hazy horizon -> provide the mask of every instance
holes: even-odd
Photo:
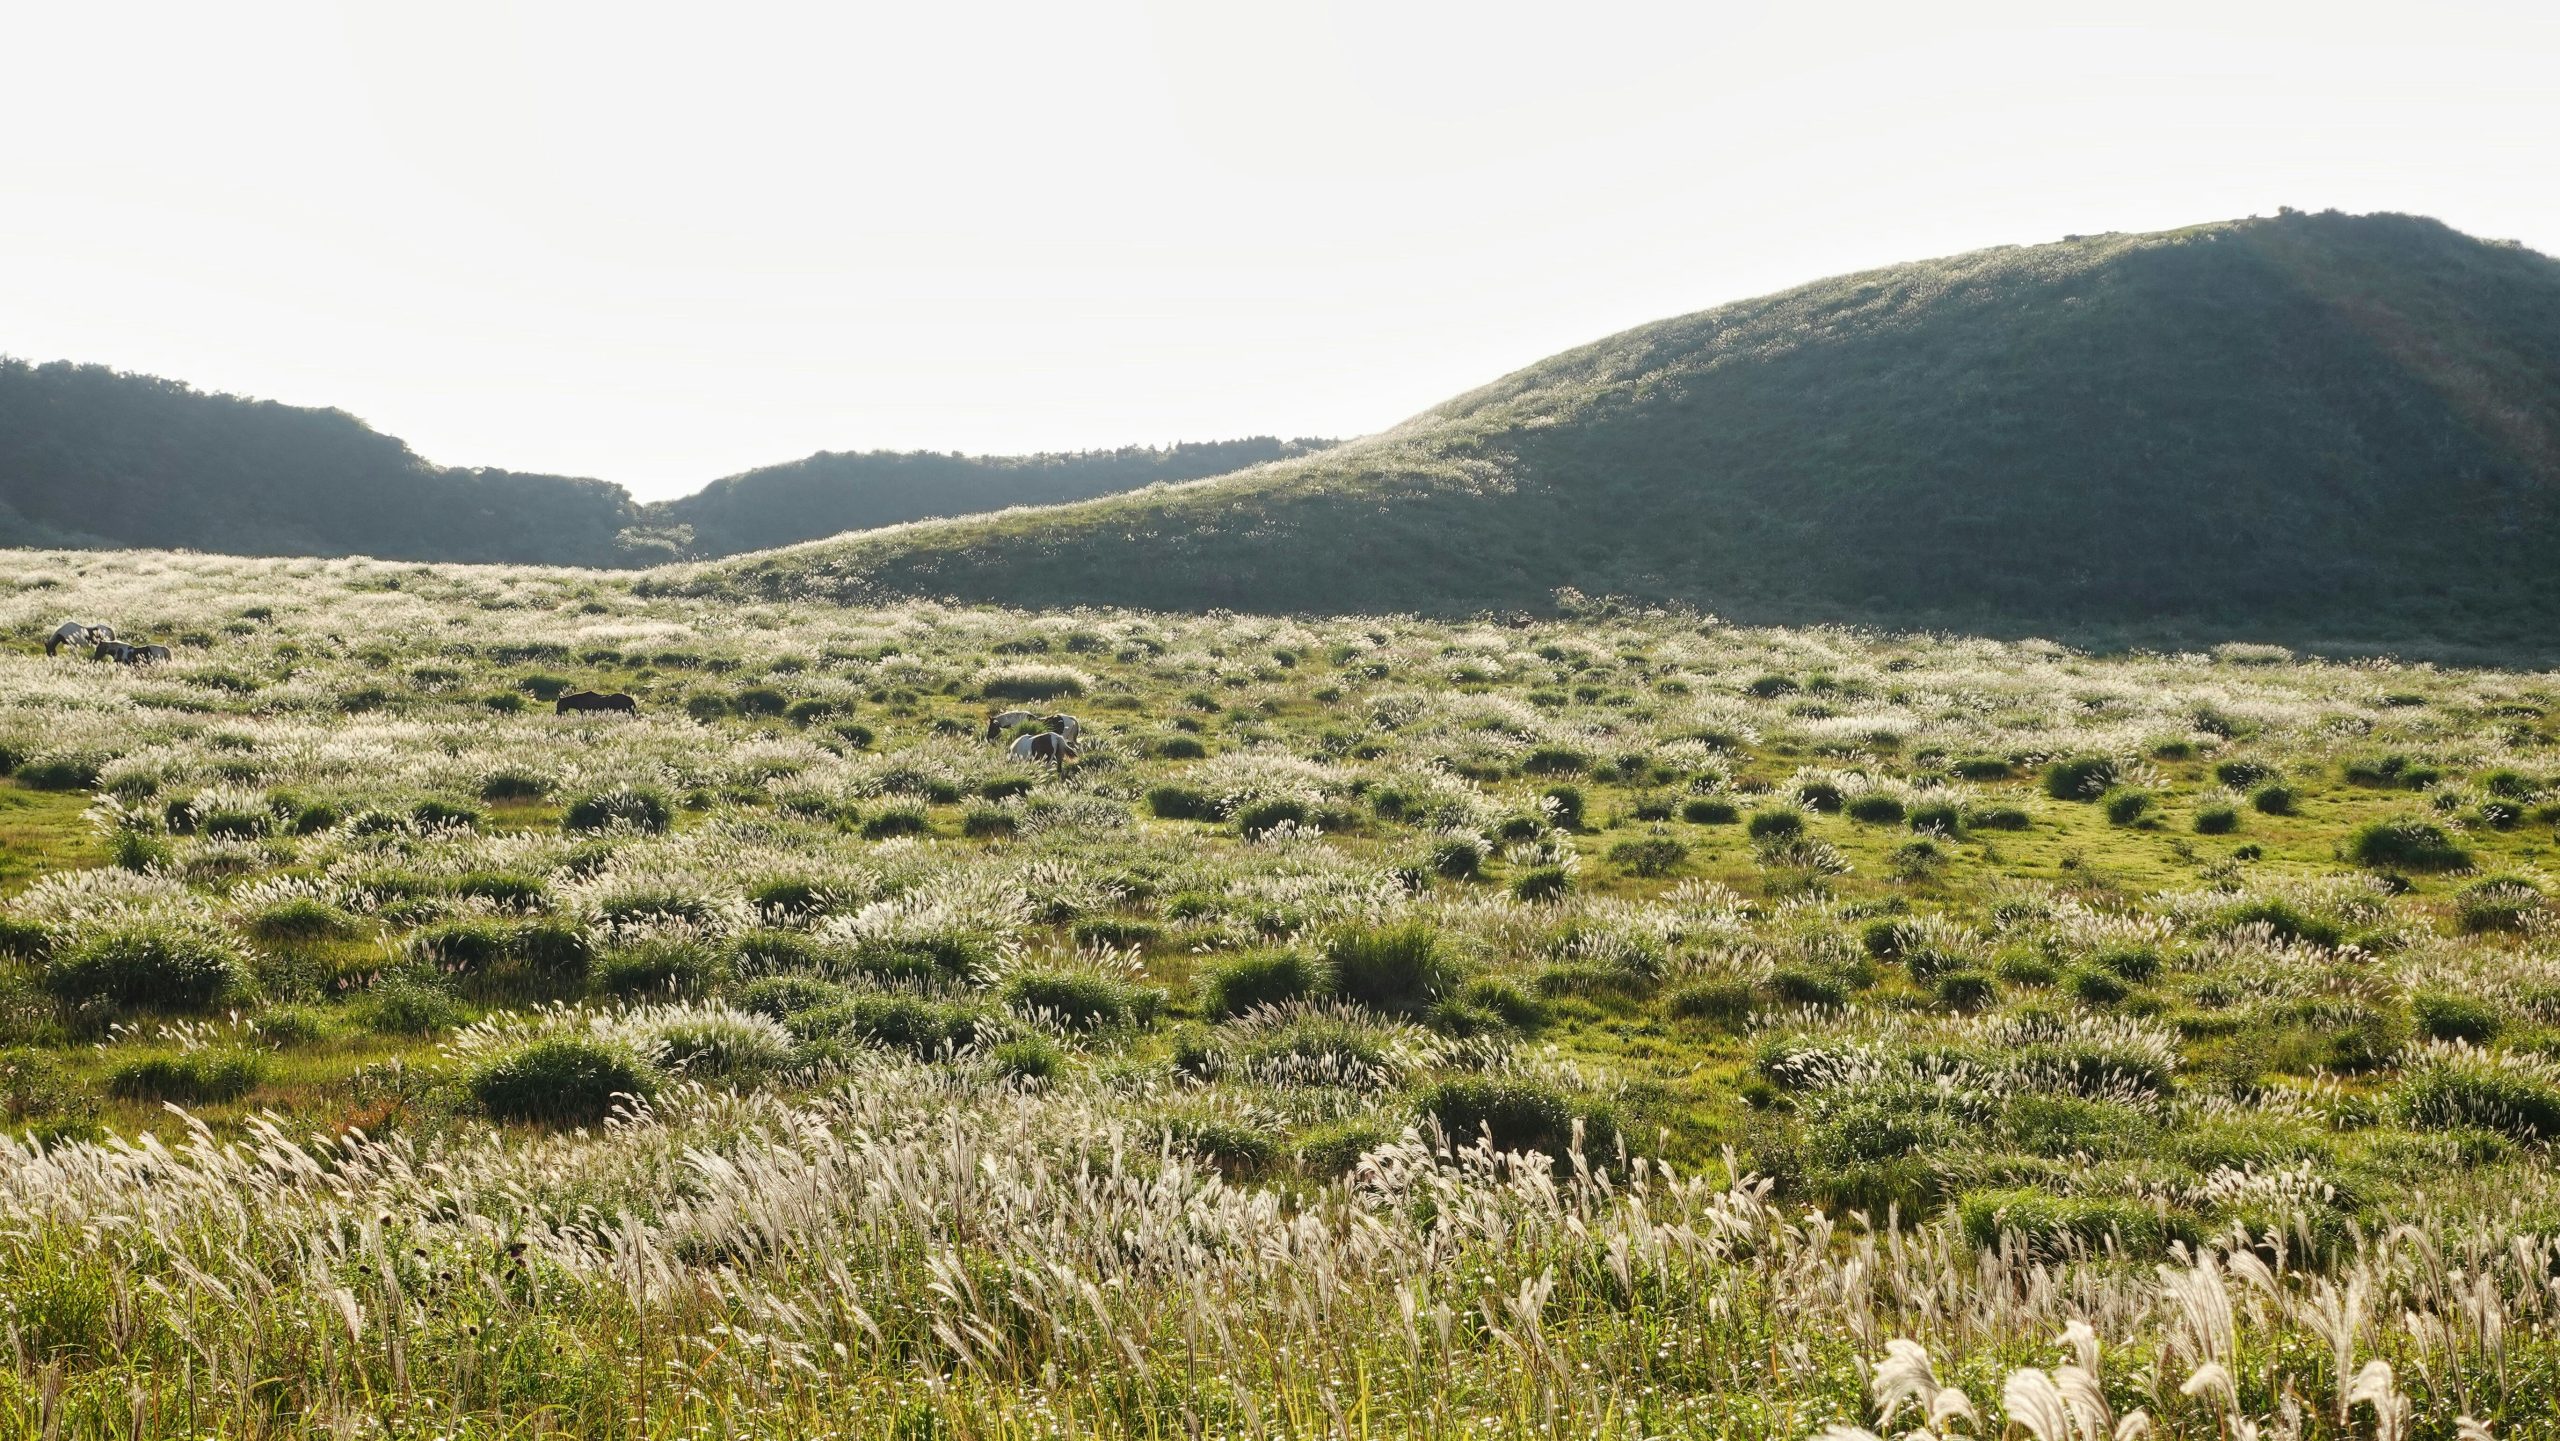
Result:
[[[987,6],[963,15],[737,6],[700,25],[681,9],[460,4],[422,18],[314,2],[211,8],[119,4],[15,17],[20,40],[0,62],[27,142],[0,160],[0,354],[103,363],[285,402],[346,408],[440,462],[600,476],[651,500],[820,449],[1001,453],[1373,431],[1515,367],[1618,329],[1853,269],[2076,232],[2148,230],[2295,207],[2424,212],[2470,232],[2560,250],[2560,198],[2534,183],[2560,114],[2542,71],[2560,41],[2560,15],[2493,3],[2440,7],[2420,30],[2384,6],[2166,6],[2135,21],[2057,23],[2046,6],[1983,6],[1961,18],[1861,5],[1779,16],[1603,6],[1562,31],[1538,7],[1309,5],[1212,13],[1131,0],[1083,9]]]

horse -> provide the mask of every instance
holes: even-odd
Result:
[[[627,693],[598,693],[590,691],[575,691],[560,696],[555,705],[555,714],[565,715],[577,712],[613,712],[636,714],[636,699]]]
[[[46,641],[45,648],[47,656],[55,656],[64,645],[79,646],[112,642],[115,637],[111,626],[68,621],[62,624]]]
[[[167,646],[155,643],[132,648],[132,663],[165,662],[172,659],[172,654]]]
[[[118,642],[107,641],[96,644],[90,655],[92,661],[109,660],[128,665],[136,664],[140,658],[136,647]]]
[[[1032,762],[1050,761],[1062,775],[1066,761],[1077,754],[1076,744],[1066,736],[1052,732],[1044,732],[1021,736],[1010,747],[1010,754],[1014,759]]]
[[[1080,740],[1081,722],[1073,716],[1062,714],[1055,714],[1042,718],[1041,723],[1047,730],[1063,737],[1072,745]]]
[[[995,741],[1005,732],[1019,726],[1037,722],[1040,718],[1031,711],[1016,709],[992,714],[988,717],[984,738],[989,741]]]

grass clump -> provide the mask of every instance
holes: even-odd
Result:
[[[1339,929],[1323,940],[1322,955],[1332,993],[1384,1014],[1415,1015],[1427,1009],[1435,997],[1454,983],[1458,971],[1445,953],[1438,932],[1426,923],[1416,921],[1384,926],[1356,925]]]
[[[2415,870],[2450,870],[2469,865],[2470,853],[2454,843],[2438,826],[2412,817],[2372,822],[2355,832],[2347,846],[2349,858],[2361,866]]]
[[[262,1056],[245,1048],[226,1046],[144,1057],[119,1064],[107,1074],[107,1093],[121,1099],[185,1105],[217,1104],[238,1099],[256,1087],[266,1074]]]
[[[43,986],[66,1005],[141,1011],[203,1011],[245,990],[249,969],[246,957],[235,943],[218,933],[168,923],[123,927],[86,936],[56,950],[43,973]]]
[[[2146,1257],[2161,1254],[2172,1240],[2196,1241],[2198,1228],[2158,1206],[2124,1198],[2065,1196],[2029,1188],[1968,1192],[1957,1204],[1957,1215],[1966,1238],[1979,1248],[1991,1249],[2007,1243],[2038,1259],[2055,1260],[2082,1253],[2118,1250],[2130,1256]]]
[[[557,1036],[539,1039],[483,1061],[471,1069],[466,1082],[470,1094],[484,1112],[495,1119],[555,1126],[590,1125],[603,1120],[625,1098],[644,1101],[656,1092],[657,1076],[653,1067],[626,1047],[587,1037]]]
[[[1202,1013],[1211,1020],[1229,1019],[1258,1008],[1311,998],[1326,990],[1324,972],[1316,962],[1295,950],[1272,950],[1236,955],[1217,962],[1204,973],[1199,984]]]
[[[1606,1107],[1580,1105],[1556,1086],[1534,1080],[1517,1078],[1463,1077],[1442,1081],[1423,1092],[1416,1108],[1456,1144],[1471,1145],[1488,1135],[1498,1151],[1538,1151],[1560,1160],[1570,1153],[1579,1121],[1583,1151],[1596,1163],[1607,1160],[1618,1138],[1614,1119]]]
[[[650,787],[626,787],[578,796],[564,809],[562,827],[571,831],[598,831],[618,826],[653,834],[667,831],[674,809],[664,792]]]
[[[2057,760],[2047,767],[2043,780],[2044,792],[2053,799],[2065,801],[2090,801],[2098,799],[2116,786],[2121,774],[2114,760],[2096,756],[2078,756]]]

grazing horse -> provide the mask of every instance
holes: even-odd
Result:
[[[1010,754],[1014,759],[1033,762],[1050,761],[1062,775],[1066,761],[1076,755],[1077,748],[1074,742],[1062,734],[1044,732],[1022,736],[1015,740],[1010,749]]]
[[[598,693],[590,691],[575,691],[560,696],[555,705],[555,714],[565,715],[577,712],[614,712],[636,714],[636,700],[627,693]]]
[[[995,741],[1005,732],[1019,726],[1036,722],[1041,719],[1031,711],[1016,709],[992,714],[988,717],[984,738],[989,741]]]
[[[140,658],[136,647],[118,642],[107,641],[96,644],[90,656],[91,661],[109,660],[128,665],[137,663]]]
[[[164,662],[172,660],[172,654],[167,646],[155,643],[132,648],[131,663]]]
[[[1081,723],[1076,717],[1063,714],[1054,714],[1041,719],[1041,723],[1047,730],[1063,737],[1072,745],[1080,741]]]
[[[70,621],[62,624],[46,641],[45,647],[48,657],[56,655],[63,646],[93,645],[112,642],[115,637],[111,626]]]

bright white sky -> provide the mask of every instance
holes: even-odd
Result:
[[[265,397],[346,408],[440,461],[604,476],[653,499],[820,448],[1067,449],[1243,434],[1363,434],[1548,353],[1630,325],[1854,268],[2077,231],[2148,229],[2293,207],[2408,210],[2560,252],[2560,5],[2465,3],[1880,4],[1103,0],[667,5],[438,0],[435,4],[0,0],[0,354],[95,361]]]

